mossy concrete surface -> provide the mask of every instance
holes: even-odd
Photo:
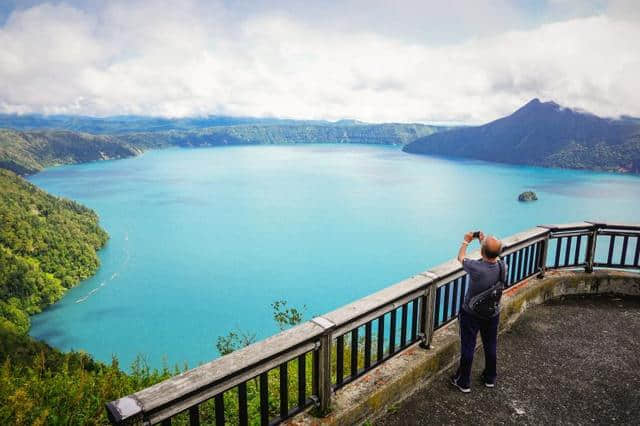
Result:
[[[333,395],[331,413],[323,418],[314,417],[308,412],[302,413],[286,422],[291,425],[342,425],[357,424],[380,417],[386,413],[397,411],[399,416],[403,416],[403,410],[397,408],[402,401],[419,391],[423,392],[433,381],[442,379],[440,374],[455,364],[459,357],[459,342],[457,320],[434,332],[431,349],[425,350],[415,344],[377,368],[339,390]],[[500,329],[500,333],[506,332],[528,308],[565,295],[613,294],[635,296],[640,296],[640,274],[620,271],[599,271],[590,274],[578,271],[550,271],[541,279],[533,277],[507,290],[503,296]],[[573,332],[567,328],[567,333]],[[407,417],[407,423],[411,423]]]

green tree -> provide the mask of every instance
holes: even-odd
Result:
[[[273,318],[281,331],[295,325],[299,324],[303,321],[306,310],[306,305],[303,305],[301,309],[293,307],[287,308],[287,300],[277,300],[271,303],[273,310]]]
[[[238,329],[235,331],[230,331],[227,335],[218,337],[216,343],[216,347],[219,353],[223,356],[241,348],[248,346],[256,341],[256,333],[251,333]]]

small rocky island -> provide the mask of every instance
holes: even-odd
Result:
[[[518,201],[523,202],[535,201],[538,199],[536,193],[532,191],[525,191],[518,196]]]

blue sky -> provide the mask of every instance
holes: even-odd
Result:
[[[321,1],[274,0],[270,1],[140,0],[78,1],[3,0],[0,9],[0,112],[31,112],[99,115],[136,114],[171,116],[218,114],[324,119],[354,118],[372,122],[393,121],[479,123],[503,116],[535,96],[607,116],[640,115],[640,89],[636,75],[640,75],[640,2],[620,0],[530,0],[401,1],[367,0]]]

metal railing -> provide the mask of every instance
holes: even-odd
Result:
[[[244,426],[259,418],[262,425],[276,424],[315,404],[319,415],[328,412],[333,392],[379,365],[415,343],[428,349],[434,331],[456,318],[468,287],[468,279],[459,262],[454,259],[338,309],[145,389],[106,404],[108,417],[113,424],[171,424],[171,419],[179,416],[181,422],[197,425],[202,421],[222,425],[232,419],[225,418],[225,404],[233,408],[233,421]],[[595,268],[640,269],[640,225],[591,222],[557,225],[542,225],[503,239],[502,257],[508,265],[507,286],[513,286],[535,275],[542,276],[549,269],[584,269],[589,273]],[[269,389],[269,380],[277,380],[278,392]],[[204,418],[201,408],[206,404],[210,405],[207,411],[212,418]],[[479,251],[474,251],[468,257],[479,258]],[[249,393],[258,403],[249,404]],[[289,380],[293,371],[298,380]]]

